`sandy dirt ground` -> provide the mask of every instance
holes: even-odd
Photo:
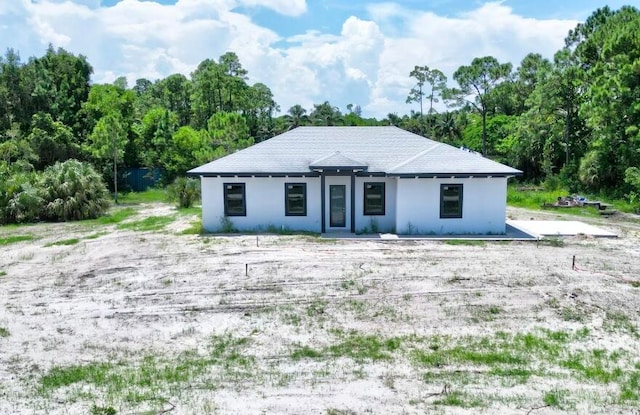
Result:
[[[463,413],[548,414],[563,413],[640,414],[640,372],[640,224],[636,218],[577,218],[617,233],[619,238],[598,239],[581,236],[537,242],[467,242],[460,244],[428,240],[326,240],[304,235],[204,236],[180,233],[191,226],[194,217],[177,214],[168,204],[141,205],[128,222],[151,216],[171,216],[175,220],[158,231],[125,230],[115,225],[64,223],[0,228],[0,239],[23,234],[34,238],[0,246],[0,414],[209,414],[400,414]],[[509,208],[508,217],[515,219],[557,219],[557,214]],[[77,238],[66,246],[55,243]]]

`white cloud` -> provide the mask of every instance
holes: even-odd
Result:
[[[281,14],[289,16],[299,16],[307,11],[306,2],[305,0],[241,0],[241,4],[248,6],[260,6],[269,8]]]
[[[0,46],[17,48],[24,56],[41,54],[48,43],[64,47],[72,52],[86,55],[95,69],[94,82],[109,82],[120,76],[127,76],[130,84],[139,78],[157,79],[175,73],[189,74],[206,58],[217,58],[228,51],[236,51],[252,82],[262,82],[271,88],[283,112],[296,103],[312,110],[312,104],[327,100],[344,109],[348,103],[361,105],[366,116],[384,117],[389,113],[407,114],[412,108],[404,102],[413,82],[408,75],[415,64],[441,69],[449,78],[459,66],[469,64],[474,57],[493,55],[502,62],[510,62],[517,66],[526,53],[535,52],[550,57],[561,47],[566,33],[578,22],[569,20],[536,20],[520,16],[501,3],[487,3],[463,14],[447,17],[413,9],[394,3],[379,3],[367,7],[368,16],[351,16],[343,22],[340,34],[309,30],[284,39],[273,29],[260,26],[247,15],[237,11],[237,6],[266,7],[285,16],[298,16],[307,12],[306,2],[301,0],[178,0],[175,4],[163,5],[152,1],[124,0],[111,7],[99,6],[99,0],[0,0],[0,39],[7,39],[12,43]]]

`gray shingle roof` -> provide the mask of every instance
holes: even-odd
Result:
[[[479,154],[434,141],[395,127],[298,127],[275,137],[191,170],[187,173],[195,175],[240,174],[311,173],[310,166],[323,167],[345,167],[368,166],[369,173],[384,173],[392,175],[468,174],[501,175],[519,175],[520,171],[485,158]]]

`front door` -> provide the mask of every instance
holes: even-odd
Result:
[[[330,201],[330,227],[346,227],[346,185],[329,185]]]

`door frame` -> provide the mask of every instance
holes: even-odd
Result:
[[[355,233],[355,179],[356,173],[353,171],[340,171],[320,172],[321,186],[321,232],[324,233],[328,229],[333,231],[341,229],[348,232]],[[331,217],[327,218],[327,208],[330,216],[330,201],[327,202],[327,194],[331,185],[345,185],[345,227],[335,227],[327,226]],[[329,183],[327,187],[326,177],[345,177],[351,179],[346,183]],[[349,215],[349,221],[347,218],[347,212]],[[348,184],[349,190],[346,189]],[[330,198],[330,193],[328,196]]]

